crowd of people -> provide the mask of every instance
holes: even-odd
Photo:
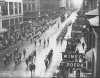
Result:
[[[78,16],[74,23],[72,25],[72,31],[76,31],[71,33],[71,37],[73,37],[66,40],[67,42],[66,48],[64,54],[78,54],[76,55],[80,54],[85,55],[85,58],[81,60],[82,64],[84,61],[85,65],[86,65],[90,67],[90,68],[94,66],[93,65],[94,61],[93,62],[94,57],[91,51],[91,55],[87,55],[88,53],[89,48],[91,49],[93,47],[93,43],[92,45],[89,45],[87,44],[92,41],[87,40],[92,38],[90,37],[89,36],[89,35],[92,31],[92,29],[88,21],[87,20],[87,19],[83,12],[79,11],[78,14]],[[75,68],[74,69],[70,67],[67,67],[66,64],[68,61],[71,61],[71,59],[67,60],[69,59],[64,59],[63,55],[62,57],[63,58],[62,63],[61,61],[59,68],[58,66],[59,73],[55,74],[59,77],[56,78],[64,78],[68,77],[69,74],[67,73],[73,73],[73,72]],[[65,35],[64,34],[64,29],[66,34],[67,30],[67,25],[66,28],[63,29],[61,33],[58,37],[58,41],[59,41],[63,42],[61,41],[63,40]],[[82,71],[82,73],[86,73],[93,72],[93,70],[88,70],[88,68],[83,68],[85,67],[81,68],[79,71],[79,75]],[[91,62],[91,64],[87,64],[86,62],[88,61],[89,62],[87,59],[88,56],[91,56],[92,57]],[[87,77],[86,78],[90,77],[92,76],[88,76],[88,74],[83,78]],[[79,31],[81,31],[81,34],[80,32],[76,32]],[[93,35],[92,33],[91,37]],[[94,39],[93,36],[92,39]],[[87,37],[88,34],[88,39]]]
[[[48,68],[51,63],[53,54],[53,50],[52,48],[47,56],[44,61],[45,62],[46,72]]]
[[[7,66],[11,64],[13,61],[15,64],[16,65],[20,63],[22,59],[22,55],[23,55],[20,51],[19,53],[19,48],[16,48],[13,53],[10,53],[3,56],[3,62],[5,66]]]
[[[59,73],[57,73],[57,77],[58,76],[57,78],[60,78],[60,77],[64,78],[69,77],[70,72],[71,73],[73,73],[74,70],[78,68],[70,67],[71,66],[67,67],[67,61],[69,63],[70,62],[71,64],[71,59],[73,63],[75,60],[76,59],[66,57],[65,59],[63,56],[63,55],[67,55],[70,54],[68,55],[73,54],[71,55],[76,54],[78,55],[79,54],[85,55],[85,53],[80,53],[80,50],[77,49],[77,45],[79,44],[83,44],[81,45],[84,50],[85,44],[85,43],[80,40],[82,39],[78,38],[71,38],[67,40],[66,48],[64,53],[62,54],[62,58],[63,58],[61,63],[60,64],[59,68],[58,66]],[[83,62],[87,61],[86,60],[86,58],[80,60],[82,61]],[[79,69],[82,71],[85,70],[84,66],[83,68]],[[77,59],[79,60],[81,59]]]
[[[24,21],[22,24],[10,27],[10,29],[2,35],[4,36],[2,37],[0,37],[1,38],[0,40],[1,44],[0,42],[1,47],[0,45],[0,50],[3,50],[18,43],[19,41],[24,42],[22,41],[30,40],[32,44],[34,41],[35,46],[37,45],[37,41],[39,41],[40,46],[42,44],[42,40],[40,39],[39,39],[41,35],[42,34],[50,27],[51,27],[56,23],[55,19],[63,14],[60,12],[56,12],[59,10],[55,11],[54,9],[55,12],[54,13],[50,12],[52,13],[49,12],[45,15],[47,16],[44,16],[38,17],[33,20],[30,21],[32,22],[28,21]],[[22,57],[23,58],[27,59],[25,60],[27,67],[28,68],[29,68],[29,64],[32,64],[34,59],[35,59],[36,55],[36,52],[31,52],[33,53],[28,56],[30,57],[25,58],[26,54],[26,49],[23,49],[23,52],[20,52],[19,49],[21,48],[14,48],[14,51],[10,53],[9,51],[6,55],[5,53],[3,57],[3,62],[5,66],[7,66],[11,64],[12,64],[12,61],[15,65],[15,69],[22,61]],[[44,40],[44,43],[43,41],[44,48],[48,45],[49,45],[49,38],[46,39],[48,40]],[[46,67],[47,69],[50,62],[51,53],[49,58],[48,56],[46,60],[49,59],[49,61],[44,62],[46,63]],[[46,44],[47,42],[47,45]]]
[[[50,26],[51,26],[56,23],[54,21],[57,17],[61,16],[62,13],[57,9],[58,10],[47,10],[49,11],[45,14],[47,15],[42,16],[42,13],[40,17],[37,17],[33,19],[29,21],[26,21],[21,24],[19,24],[15,26],[10,26],[8,30],[6,31],[8,32],[4,32],[2,36],[0,36],[0,50],[2,50],[9,47],[10,46],[15,44],[19,42],[17,41],[21,41],[25,39],[29,39],[31,36],[31,38],[35,36],[36,34],[37,36],[39,31],[41,34],[46,31],[49,27]],[[29,22],[31,21],[31,23]]]

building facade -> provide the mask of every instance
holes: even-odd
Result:
[[[66,7],[66,1],[68,0],[23,0],[23,5],[24,19],[26,20],[33,17],[34,19],[35,16],[39,16],[41,11],[41,14],[43,11],[43,13],[49,10],[56,9],[58,9],[60,7]]]
[[[24,13],[23,17],[24,21],[28,20],[29,18],[36,17],[34,16],[38,13],[36,13],[39,6],[39,0],[23,0],[23,15]]]
[[[67,3],[66,5],[67,1],[68,0],[40,0],[40,6],[41,10],[54,9],[56,9],[60,7],[66,7]]]
[[[8,29],[12,26],[18,25],[19,24],[23,22],[23,4],[22,0],[3,0],[2,3],[1,5],[0,3],[0,28],[4,28]]]
[[[86,11],[88,11],[96,9],[98,6],[99,0],[84,0],[82,9]]]
[[[36,11],[36,7],[35,9],[36,5],[36,1],[39,1],[37,0],[23,0],[23,12],[25,13],[32,12]]]

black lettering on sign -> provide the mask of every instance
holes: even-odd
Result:
[[[84,68],[85,64],[85,63],[73,62],[67,62],[66,65],[67,67],[74,68]]]
[[[79,54],[67,54],[63,53],[62,56],[63,59],[84,59],[85,57],[85,55]]]

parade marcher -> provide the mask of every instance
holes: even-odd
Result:
[[[33,54],[29,55],[28,60],[29,58],[29,62],[33,62],[33,55],[31,55]]]
[[[46,69],[46,71],[51,62],[53,54],[53,51],[52,48],[44,61],[45,63]]]
[[[47,59],[44,60],[46,69],[46,71],[49,65],[49,60]]]
[[[59,22],[58,24],[58,29],[59,27]]]
[[[12,58],[12,53],[8,56],[10,57],[10,61],[14,60]]]
[[[48,57],[46,57],[50,60],[48,61],[51,61],[53,54],[53,49],[51,49],[49,55],[48,53]]]
[[[6,54],[3,58],[4,65],[6,66],[7,64],[7,58]]]
[[[85,43],[83,41],[82,46],[84,50],[85,47]]]
[[[14,52],[14,56],[17,56],[18,54],[18,50],[20,49],[16,48]]]
[[[25,62],[27,66],[26,70],[28,70],[28,65],[29,61],[28,57],[25,61]]]
[[[25,59],[26,53],[26,49],[23,49],[23,54]]]
[[[61,39],[61,46],[63,42],[63,39]]]
[[[49,37],[47,40],[49,46]]]
[[[36,39],[34,43],[35,45],[36,48]]]
[[[32,54],[32,60],[34,64],[36,57],[36,50],[34,50]]]
[[[33,40],[33,39],[31,38],[30,40],[32,44]]]
[[[39,39],[39,43],[41,46],[41,39]]]
[[[30,65],[29,63],[29,69],[31,72],[31,78],[33,78],[32,75],[32,71],[36,72],[35,71],[35,64],[31,63]]]
[[[10,54],[8,54],[7,59],[8,60],[8,64],[12,63],[11,62]]]
[[[74,52],[76,48],[76,46],[74,42],[71,46],[71,50]]]
[[[22,55],[23,54],[19,53],[19,62],[21,62]]]
[[[44,39],[44,49],[45,47],[46,41]]]
[[[33,71],[31,70],[35,71],[35,64],[34,63],[30,63],[29,66],[30,71]]]
[[[79,54],[79,50],[77,48],[76,53]]]
[[[16,58],[14,62],[15,62],[15,71],[18,64],[18,59]]]
[[[6,54],[5,57],[5,65],[9,64],[10,63],[10,59],[9,54]]]
[[[33,56],[36,57],[36,50],[34,50]]]

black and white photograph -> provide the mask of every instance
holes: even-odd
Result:
[[[99,20],[100,14],[100,0],[0,0],[0,78],[100,78],[100,24]]]

